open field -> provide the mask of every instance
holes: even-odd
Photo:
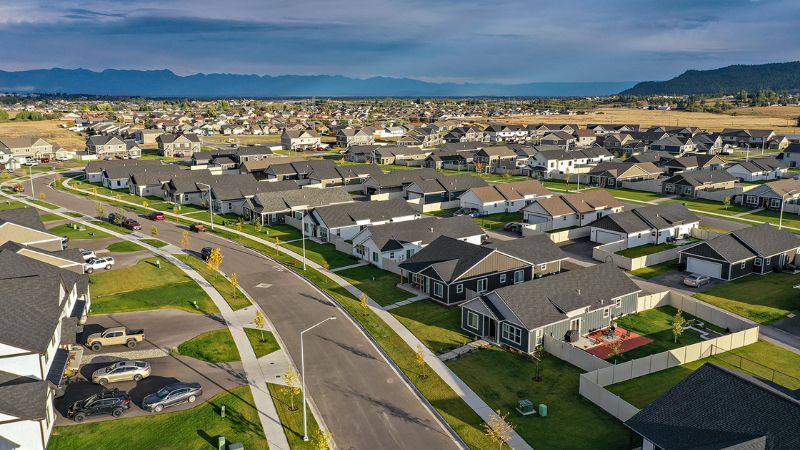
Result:
[[[792,287],[800,282],[800,275],[794,275],[787,273],[771,273],[762,276],[751,275],[721,284],[703,293],[694,294],[696,298],[759,323],[768,323],[780,319],[798,307],[798,291]]]
[[[624,123],[639,124],[643,126],[661,125],[680,126],[696,126],[713,131],[720,131],[724,128],[746,128],[773,129],[779,133],[799,133],[796,122],[790,118],[800,116],[800,106],[775,107],[767,107],[735,109],[726,114],[717,114],[701,112],[643,110],[629,108],[600,108],[593,110],[591,114],[567,116],[562,115],[548,116],[517,116],[506,119],[484,119],[480,122],[503,122],[523,124],[534,123],[571,123],[581,125],[585,125],[589,123]]]
[[[46,120],[44,121],[6,122],[0,123],[0,136],[7,137],[20,137],[37,136],[57,144],[66,149],[83,149],[86,145],[86,137],[68,130],[60,127],[60,124],[64,121],[56,120]]]

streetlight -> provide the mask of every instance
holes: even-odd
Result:
[[[34,184],[34,180],[32,174],[32,170],[33,164],[29,165],[29,175],[31,183],[31,197],[35,199]]]
[[[303,271],[307,270],[306,269],[306,240],[305,242],[306,231],[304,219],[306,214],[307,210],[303,210],[301,213],[301,231],[302,239],[303,259],[302,257],[303,263]]]
[[[205,186],[207,187],[208,199],[208,203],[210,216],[211,228],[212,232],[214,230],[213,213],[212,206],[211,191],[211,187],[209,184],[197,182],[196,185],[200,187],[201,186]]]
[[[303,406],[303,426],[304,430],[303,441],[309,441],[307,430],[307,417],[306,394],[305,376],[304,355],[304,347],[303,334],[317,327],[330,320],[336,320],[337,317],[331,316],[304,330],[300,333],[301,355],[301,380],[302,384]]]
[[[782,221],[784,206],[785,201],[785,197],[791,194],[794,194],[798,191],[794,190],[790,190],[781,196],[780,214],[779,221],[779,230],[782,229]]]

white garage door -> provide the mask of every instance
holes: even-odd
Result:
[[[594,238],[594,242],[601,243],[599,244],[604,244],[618,241],[624,238],[617,234],[602,230],[597,229],[595,233]]]
[[[717,279],[721,279],[722,264],[715,262],[689,257],[687,260],[687,272],[705,275]]]

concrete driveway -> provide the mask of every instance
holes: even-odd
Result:
[[[599,244],[590,241],[588,237],[579,239],[567,241],[559,244],[559,247],[569,256],[578,260],[590,262],[597,262],[592,259],[592,249]]]
[[[688,291],[689,295],[701,292],[706,292],[724,281],[712,279],[709,283],[699,287],[690,287],[683,284],[683,279],[690,273],[683,271],[674,271],[647,280],[651,283],[666,287],[667,288]]]
[[[98,369],[108,366],[112,362],[86,364],[81,367],[80,372],[68,385],[64,396],[53,401],[58,414],[55,425],[68,425],[76,423],[66,416],[67,409],[73,402],[84,399],[96,393],[115,388],[126,391],[130,394],[133,406],[123,414],[123,418],[154,414],[140,408],[144,397],[171,383],[178,382],[199,382],[204,390],[202,396],[194,404],[186,403],[166,409],[160,414],[189,409],[198,405],[224,391],[247,384],[240,362],[222,363],[211,363],[184,356],[166,356],[162,357],[146,359],[151,365],[151,376],[138,382],[131,381],[112,383],[103,387],[90,382],[92,373]],[[114,419],[109,415],[90,416],[83,422],[93,422]]]

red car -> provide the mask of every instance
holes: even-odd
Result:
[[[40,161],[42,163],[49,163],[50,161],[50,159],[48,158],[41,158]]]
[[[130,230],[141,230],[142,228],[138,221],[131,219],[126,219],[122,224],[123,227]]]
[[[148,219],[156,221],[161,221],[165,220],[165,215],[161,212],[153,212],[148,215]]]

